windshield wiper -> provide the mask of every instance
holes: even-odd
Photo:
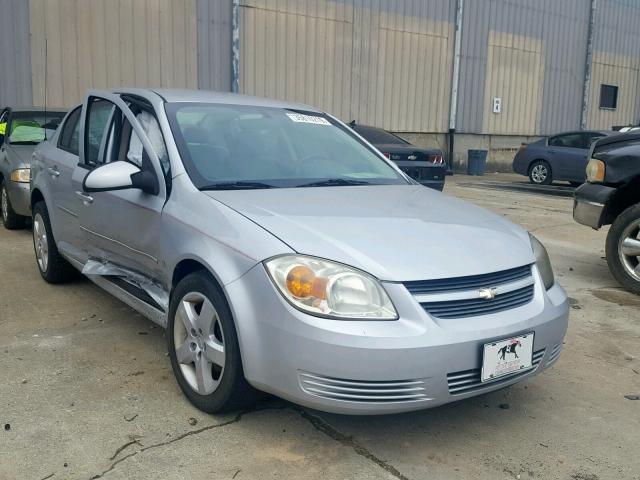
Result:
[[[34,141],[11,141],[10,144],[13,145],[37,145],[42,142]]]
[[[333,178],[331,179],[321,180],[299,185],[297,186],[298,188],[307,187],[340,186],[365,185],[371,185],[371,183],[366,181],[351,179]]]
[[[262,189],[277,188],[272,185],[260,182],[248,181],[232,181],[228,182],[222,182],[204,186],[199,189],[202,190],[230,190],[253,189]]]

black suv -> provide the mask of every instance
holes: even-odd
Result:
[[[575,191],[573,218],[580,223],[598,230],[601,226],[611,224],[606,241],[606,257],[611,273],[623,286],[636,294],[640,294],[640,133],[629,133],[602,138],[593,145],[587,167],[587,182]]]

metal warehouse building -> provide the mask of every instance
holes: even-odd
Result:
[[[415,143],[448,149],[451,130],[455,130],[454,161],[458,166],[466,162],[466,148],[488,148],[491,166],[506,169],[522,140],[559,131],[582,128],[607,128],[639,121],[638,73],[640,65],[640,0],[623,0],[0,0],[0,104],[72,105],[80,102],[84,89],[123,86],[178,87],[224,90],[297,101],[319,106],[346,121],[354,120],[398,132]]]

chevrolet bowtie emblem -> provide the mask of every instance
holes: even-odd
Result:
[[[487,300],[490,300],[495,298],[497,294],[497,290],[494,288],[481,288],[478,293],[480,298]]]

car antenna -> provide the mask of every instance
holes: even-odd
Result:
[[[45,140],[47,140],[46,128],[47,122],[47,89],[48,67],[48,40],[45,34],[45,57],[44,88],[44,129],[43,127],[44,132]]]
[[[356,125],[356,121],[355,119],[348,123],[348,125],[352,128],[354,128]]]

